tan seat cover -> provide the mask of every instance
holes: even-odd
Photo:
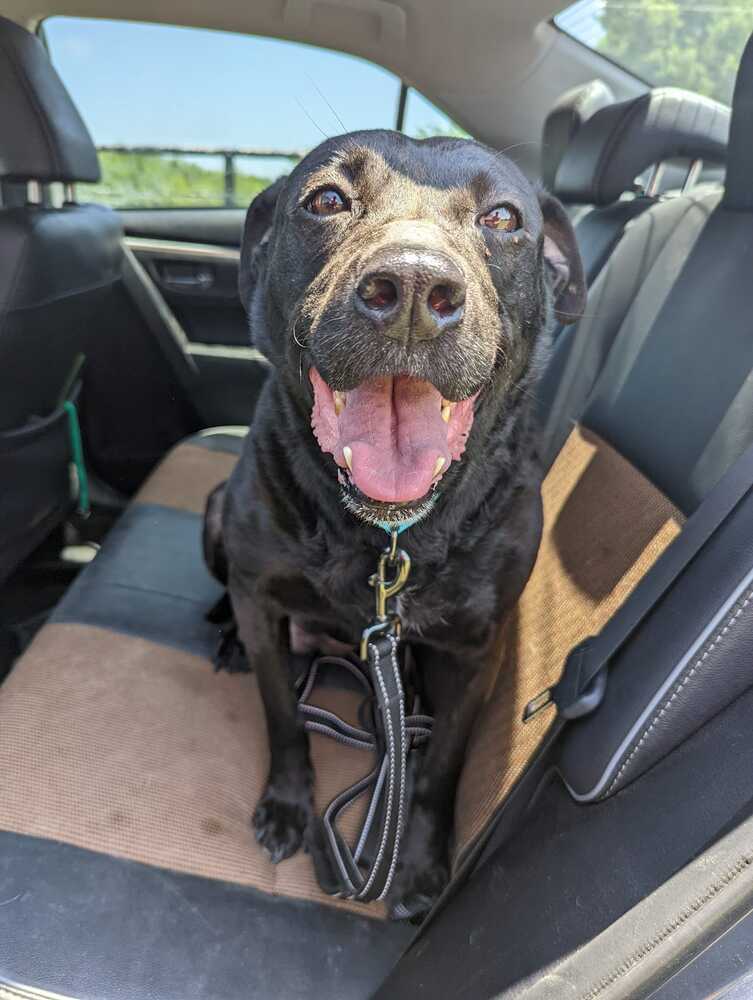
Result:
[[[215,674],[208,660],[138,638],[78,624],[52,624],[43,629],[0,691],[0,774],[14,778],[0,783],[0,828],[55,839],[109,854],[175,870],[254,886],[266,892],[330,902],[379,916],[383,908],[333,900],[319,891],[309,859],[303,852],[276,866],[269,863],[254,838],[249,821],[264,783],[268,762],[266,728],[255,676],[247,674]],[[339,790],[355,782],[373,767],[372,755],[315,735],[311,738],[318,808],[323,808]],[[354,695],[335,689],[322,689],[315,702],[354,721]],[[357,808],[340,824],[346,834],[355,830],[359,813]]]
[[[379,916],[384,909],[334,900],[318,890],[309,860],[303,853],[275,867],[268,862],[255,842],[248,823],[266,774],[268,752],[265,723],[255,679],[249,675],[214,674],[208,660],[138,638],[84,625],[55,623],[43,629],[0,690],[0,820],[0,828],[57,840],[149,864],[257,887],[266,892],[317,900]],[[569,647],[601,626],[679,530],[680,518],[674,508],[626,461],[593,435],[575,429],[547,479],[544,490],[545,534],[533,575],[507,632],[507,658],[470,746],[458,794],[457,829],[460,850],[477,836],[527,765],[552,721],[548,712],[525,727],[519,722],[525,702],[555,680]],[[212,485],[228,475],[235,457],[190,446],[177,449],[140,493],[139,501],[167,503],[175,496],[175,471],[179,466],[183,506],[200,511],[204,500],[195,482],[211,470]],[[320,807],[372,767],[371,756],[313,736],[312,751],[317,775],[316,798]],[[352,716],[355,696],[329,689],[320,695],[320,703]]]
[[[135,503],[152,503],[184,510],[203,515],[208,494],[211,490],[229,477],[238,460],[238,455],[226,452],[211,450],[202,446],[185,443],[178,446],[170,452],[149,477],[134,498]]]
[[[497,681],[470,741],[456,801],[456,859],[483,829],[525,769],[553,722],[554,708],[545,710],[523,725],[522,710],[531,699],[558,680],[567,653],[584,638],[599,631],[682,527],[682,515],[640,472],[600,438],[581,428],[575,428],[548,474],[543,487],[544,527],[541,546],[530,580],[505,631],[504,650]]]

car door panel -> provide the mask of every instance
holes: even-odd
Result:
[[[183,348],[197,371],[191,390],[191,400],[205,426],[221,424],[247,424],[268,368],[265,359],[251,346],[246,315],[238,296],[238,273],[242,227],[245,213],[241,210],[214,209],[122,211],[127,244],[169,313],[171,324],[183,341]]]
[[[130,209],[121,211],[121,217],[126,235],[171,240],[181,242],[218,245],[238,248],[241,242],[246,210],[242,208],[217,208],[165,209]]]
[[[127,235],[126,242],[157,287],[191,342],[224,345],[246,346],[249,340],[246,316],[238,297],[238,271],[240,251],[237,247],[224,247],[192,242]]]

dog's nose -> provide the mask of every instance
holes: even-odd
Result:
[[[428,341],[457,326],[463,318],[466,289],[464,276],[458,265],[447,255],[438,251],[419,248],[402,248],[394,247],[384,250],[367,262],[355,289],[354,302],[356,309],[375,324],[384,335],[407,344],[411,340]]]

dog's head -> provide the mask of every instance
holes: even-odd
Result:
[[[568,216],[555,198],[535,190],[511,160],[473,141],[454,139],[414,140],[393,132],[371,130],[328,140],[308,155],[290,174],[259,195],[248,211],[241,264],[240,294],[249,314],[253,341],[280,370],[301,405],[308,408],[320,450],[335,461],[347,504],[367,519],[401,521],[425,510],[437,483],[462,456],[477,408],[502,406],[524,379],[552,306],[562,320],[578,316],[586,297],[583,271]]]

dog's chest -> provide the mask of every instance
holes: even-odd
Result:
[[[432,632],[454,626],[475,625],[476,621],[493,615],[496,602],[499,576],[490,561],[484,560],[483,565],[458,557],[451,557],[439,565],[423,559],[419,548],[411,552],[412,568],[404,590],[393,601],[391,607],[399,615],[405,632],[417,636],[430,636]],[[357,641],[363,629],[375,620],[376,612],[376,595],[370,580],[376,574],[379,551],[372,555],[339,554],[313,570],[310,566],[306,575],[322,599],[322,607],[327,609],[326,619],[337,623],[337,634],[347,634]],[[387,577],[392,575],[388,566]]]
[[[332,655],[342,655],[350,648],[356,648],[362,631],[375,620],[376,613],[373,590],[369,589],[355,609],[351,599],[346,606],[343,601],[333,618],[332,609],[328,608],[325,616],[321,616],[317,607],[291,615],[291,650],[296,653],[309,653],[315,651]],[[395,598],[390,610],[399,616],[403,632],[407,636],[422,637],[431,633],[436,627],[450,624],[451,609],[438,606],[437,602],[423,599],[416,592]]]
[[[402,629],[407,634],[422,635],[434,625],[443,624],[445,620],[439,608],[425,604],[410,595],[400,595],[396,601],[396,610],[401,622]]]

